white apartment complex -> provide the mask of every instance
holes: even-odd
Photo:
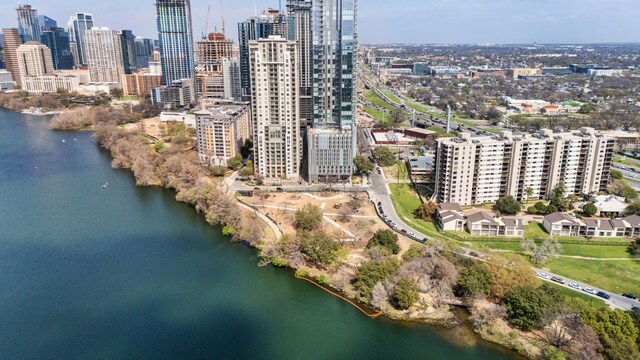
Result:
[[[437,140],[436,165],[436,182],[435,197],[438,202],[448,202],[469,205],[495,202],[499,197],[511,195],[520,200],[527,200],[526,188],[534,189],[530,198],[547,198],[555,186],[561,183],[566,187],[567,194],[587,194],[606,190],[614,151],[615,139],[598,134],[591,128],[583,128],[576,132],[557,133],[544,129],[538,133],[515,136],[510,132],[504,131],[498,136],[472,137],[465,133],[455,138],[442,138]]]
[[[198,152],[201,163],[219,166],[226,166],[229,159],[240,153],[240,149],[246,140],[250,138],[251,133],[250,128],[250,114],[249,107],[245,105],[220,105],[206,108],[195,113],[196,117],[197,142]]]
[[[249,41],[251,90],[252,102],[252,113],[255,165],[256,174],[267,179],[284,179],[295,180],[299,179],[301,156],[301,147],[299,105],[298,99],[299,93],[299,79],[297,45],[296,41],[290,41],[278,36],[270,36],[266,39]]]
[[[122,51],[122,47],[120,41],[120,33],[116,30],[111,30],[105,27],[93,28],[89,29],[84,32],[84,43],[85,59],[89,68],[91,81],[96,82],[116,83],[121,84],[122,77],[125,73]]]

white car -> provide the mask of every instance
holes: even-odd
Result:
[[[572,282],[567,285],[570,287],[578,290],[582,290],[582,287],[576,283]]]
[[[594,295],[598,294],[597,293],[595,290],[589,287],[584,287],[583,290],[584,292]]]
[[[547,274],[540,272],[535,273],[541,278],[545,279],[549,279],[549,276]]]

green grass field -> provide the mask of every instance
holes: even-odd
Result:
[[[640,294],[640,262],[636,261],[607,261],[561,258],[557,258],[544,265],[545,268],[549,268],[554,273],[599,287],[611,292],[616,293],[630,292]]]
[[[387,90],[381,90],[382,93],[387,96],[390,100],[395,102],[399,104],[401,103],[401,100],[394,94],[391,91]]]
[[[389,104],[378,96],[374,91],[370,90],[365,92],[365,96],[366,100],[373,104],[386,109],[391,110],[395,109],[394,105]]]
[[[391,198],[395,209],[397,213],[402,219],[406,223],[415,229],[430,237],[441,239],[444,237],[438,232],[435,224],[431,221],[425,221],[420,219],[416,219],[413,215],[413,211],[420,206],[421,202],[411,187],[407,184],[389,184],[392,193]]]
[[[375,119],[379,121],[384,121],[385,116],[383,114],[381,111],[375,108],[365,105],[363,107],[366,113],[367,113]]]
[[[456,136],[453,131],[448,134],[447,135],[446,130],[439,127],[434,126],[430,126],[426,128],[428,130],[436,132],[437,136],[440,137],[452,137]]]

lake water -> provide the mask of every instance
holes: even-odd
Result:
[[[98,148],[87,132],[55,132],[47,128],[48,119],[0,111],[0,359],[457,359],[513,359],[514,355],[489,344],[461,345],[455,342],[460,333],[439,331],[429,326],[400,323],[381,318],[372,321],[346,303],[305,282],[295,279],[288,270],[258,267],[256,251],[239,244],[233,244],[187,205],[176,202],[172,191],[156,188],[137,188],[129,171],[111,169],[109,155]],[[103,191],[102,184],[107,181],[111,185]]]

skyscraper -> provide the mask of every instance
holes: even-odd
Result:
[[[88,13],[76,13],[76,16],[71,17],[67,25],[68,31],[70,35],[70,43],[72,54],[74,54],[76,65],[87,65],[86,58],[84,40],[85,31],[90,29],[94,26],[93,15]]]
[[[69,33],[62,28],[56,27],[43,27],[41,33],[41,42],[51,50],[53,59],[53,65],[56,70],[73,69],[74,62],[70,47],[70,42]]]
[[[171,85],[175,80],[188,79],[193,79],[194,61],[193,40],[192,29],[191,8],[189,0],[156,0],[158,38],[159,36],[163,81],[163,85]]]
[[[85,36],[84,41],[86,62],[89,68],[90,77],[92,82],[104,82],[121,83],[124,72],[124,65],[120,37],[120,32],[116,30],[111,30],[105,27],[95,27],[85,31]]]
[[[124,67],[126,74],[130,74],[134,73],[137,69],[136,54],[136,49],[135,36],[131,30],[123,30],[120,32],[121,38],[121,43],[123,59]]]
[[[270,36],[269,38],[249,41],[249,45],[252,97],[252,117],[254,140],[255,171],[259,176],[269,179],[284,179],[297,180],[299,176],[301,156],[301,150],[299,114],[297,100],[299,88],[298,82],[297,45],[295,41],[290,41],[278,36]]]
[[[3,35],[4,57],[6,68],[12,75],[13,79],[16,83],[17,87],[21,87],[21,83],[20,74],[17,55],[17,49],[22,43],[19,31],[19,29],[15,28],[3,28]]]
[[[23,43],[33,40],[38,41],[40,40],[40,28],[38,20],[37,10],[32,8],[30,5],[18,5],[20,6],[16,9],[18,18],[19,28],[19,32]]]
[[[138,68],[145,68],[149,66],[150,58],[154,50],[153,41],[154,40],[150,39],[136,37],[135,41],[136,57],[136,64]]]
[[[240,58],[241,84],[243,101],[249,101],[251,98],[250,61],[249,56],[249,41],[254,40],[265,39],[272,35],[278,35],[282,37],[286,37],[287,20],[285,15],[274,9],[268,9],[259,16],[251,18],[238,24],[238,35]]]
[[[53,28],[58,27],[57,22],[57,21],[44,15],[38,15],[37,18],[38,24],[41,29],[44,28]]]
[[[287,0],[287,7],[288,19],[287,23],[288,39],[298,41],[298,61],[300,72],[300,93],[299,93],[301,125],[304,128],[312,122],[313,107],[312,102],[313,78],[312,27],[311,20],[312,0]]]
[[[349,181],[353,172],[353,161],[356,151],[356,133],[353,120],[354,112],[353,104],[354,96],[354,71],[357,41],[356,30],[356,0],[314,0],[312,7],[313,77],[313,129],[308,132],[308,166],[310,182],[338,182]]]
[[[240,63],[238,58],[232,58],[228,59],[223,59],[222,62],[223,75],[224,87],[224,98],[230,100],[237,101],[241,101],[242,97],[242,93],[240,85]]]
[[[30,41],[19,46],[17,50],[18,64],[21,79],[24,80],[25,77],[32,76],[41,76],[52,73],[54,71],[52,58],[50,49],[40,42],[34,41]]]

